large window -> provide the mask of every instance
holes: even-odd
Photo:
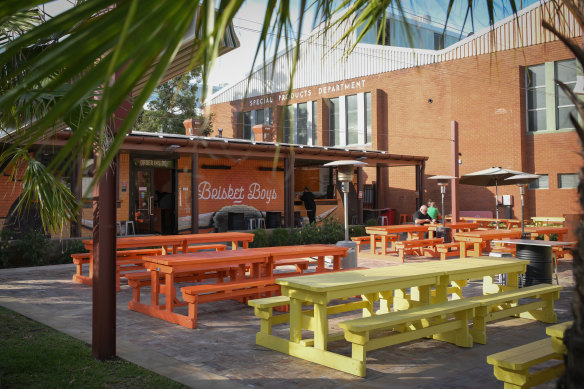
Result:
[[[243,112],[242,117],[243,115],[242,123],[243,121],[243,139],[253,139],[253,134],[252,127],[259,124],[272,125],[273,123],[273,108],[265,108],[265,109]]]
[[[572,112],[575,117],[577,112],[573,103],[560,87],[557,83],[556,85],[556,111],[557,129],[573,129],[574,127],[569,117]],[[555,69],[556,79],[562,82],[572,90],[573,90],[576,83],[577,67],[575,60],[559,61],[555,63]]]
[[[562,82],[572,90],[576,83],[576,77],[579,72],[577,61],[573,59],[564,61],[552,62],[531,66],[526,68],[526,89],[527,111],[527,130],[532,133],[540,131],[569,130],[574,128],[570,119],[570,114],[576,115],[576,111],[573,103],[557,83],[556,80]]]
[[[316,100],[311,102],[307,102],[289,105],[284,108],[284,115],[283,142],[292,144],[311,145],[317,145],[317,137],[316,132],[317,124],[316,120],[317,116],[317,104]]]
[[[546,96],[545,73],[545,64],[528,67],[526,72],[527,80],[527,103],[528,117],[527,123],[528,131],[534,132],[544,130],[547,128],[546,119]]]
[[[360,93],[355,95],[342,96],[338,98],[329,99],[329,145],[338,146],[361,146],[371,144],[371,93]]]

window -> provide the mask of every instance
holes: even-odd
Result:
[[[347,144],[359,144],[359,131],[358,118],[359,114],[358,105],[358,100],[357,95],[351,95],[346,97],[346,112],[347,134]]]
[[[563,174],[558,174],[558,188],[567,189],[573,189],[578,187],[579,181],[579,175],[574,173],[565,173]]]
[[[367,144],[371,144],[372,142],[372,136],[371,115],[371,93],[367,92],[366,94],[365,92],[365,113],[366,124],[365,143]]]
[[[529,184],[529,189],[548,189],[549,187],[549,181],[548,176],[547,174],[543,175],[540,174],[540,177]]]
[[[258,124],[271,125],[273,124],[273,110],[274,109],[270,108],[263,109],[245,112],[243,114],[243,139],[252,139],[253,132],[252,127]]]
[[[371,124],[372,120],[371,116],[371,93],[359,93],[354,95],[342,96],[338,98],[329,99],[329,145],[336,146],[354,145],[359,146],[371,144]]]
[[[341,145],[341,143],[340,113],[339,98],[333,98],[329,100],[329,145]]]
[[[533,66],[528,67],[526,72],[527,98],[527,125],[528,131],[532,132],[545,130],[547,128],[546,117],[546,99],[545,76],[545,64]]]
[[[574,127],[571,122],[570,117],[571,112],[577,118],[577,112],[573,103],[567,95],[563,91],[556,82],[556,120],[557,129],[573,129]],[[576,83],[577,67],[576,60],[568,60],[566,61],[560,61],[555,63],[555,69],[556,79],[562,82],[572,90],[573,90]]]
[[[312,105],[312,145],[317,145],[318,143],[317,119],[318,118],[317,111],[317,102],[313,100]]]
[[[251,124],[251,119],[252,113],[253,112],[249,111],[243,113],[243,139],[251,139],[252,130],[251,129],[252,125]]]
[[[285,143],[294,143],[293,135],[294,135],[294,105],[289,105],[284,108],[284,120],[283,137],[282,141]]]
[[[308,114],[307,103],[301,103],[297,105],[297,141],[294,143],[301,144],[308,144]]]

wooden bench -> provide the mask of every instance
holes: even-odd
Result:
[[[504,382],[505,389],[512,388],[529,388],[551,380],[560,376],[564,371],[563,355],[553,350],[552,343],[552,339],[548,337],[544,339],[527,344],[494,354],[487,356],[487,363],[494,365],[494,374],[496,378]],[[551,360],[559,360],[560,362],[536,371],[529,371],[532,367]]]
[[[412,254],[415,252],[419,255],[424,255],[422,250],[427,247],[432,248],[439,244],[443,244],[443,238],[433,238],[429,239],[409,240],[403,241],[399,241],[395,242],[395,247],[398,253],[398,257],[404,262],[405,260],[404,258],[406,254]]]
[[[356,242],[357,246],[357,253],[358,253],[362,252],[360,248],[361,244],[370,244],[371,240],[370,236],[362,236],[358,237],[351,237],[352,241]],[[375,241],[376,245],[381,242],[381,236],[375,236]]]
[[[486,344],[486,323],[490,321],[497,320],[505,317],[514,316],[533,319],[548,323],[557,323],[557,316],[554,311],[554,300],[559,299],[559,293],[562,287],[558,285],[542,284],[511,290],[498,293],[472,297],[465,300],[477,302],[481,305],[475,310],[475,315],[471,331],[474,341],[482,344]],[[526,303],[520,303],[519,299],[531,299],[536,300]]]
[[[207,279],[216,279],[217,283],[222,283],[226,277],[235,278],[241,275],[240,270],[241,270],[238,266],[234,266],[222,268],[218,268],[214,265],[210,265],[207,269],[198,267],[196,271],[189,272],[188,270],[175,276],[175,282],[201,282]],[[140,271],[136,272],[127,273],[123,276],[127,279],[129,285],[132,289],[132,299],[136,302],[140,302],[141,288],[147,286],[151,286],[151,271]],[[162,275],[159,280],[163,285],[166,280]]]
[[[462,347],[472,347],[473,340],[470,334],[469,323],[473,316],[475,307],[479,307],[480,303],[467,300],[453,300],[438,304],[422,306],[402,311],[391,312],[379,315],[344,321],[338,324],[344,331],[345,339],[352,343],[352,359],[358,361],[359,365],[358,376],[365,377],[366,369],[366,352],[377,349],[425,337],[431,336],[436,339],[450,342]],[[398,331],[388,334],[384,332],[382,336],[371,339],[371,334],[376,331],[386,331],[389,330]]]
[[[260,318],[260,333],[271,335],[273,325],[289,322],[289,314],[287,313],[274,316],[273,311],[274,308],[281,311],[287,311],[290,303],[290,298],[287,296],[282,295],[262,298],[250,300],[246,303],[254,308],[254,313],[256,317]]]
[[[275,283],[275,277],[268,278],[240,281],[212,284],[206,284],[190,286],[181,288],[183,300],[188,303],[188,316],[190,320],[188,328],[197,328],[197,316],[198,304],[202,303],[227,300],[235,299],[239,301],[240,297],[258,297],[263,294],[275,294],[280,292],[280,286]]]
[[[447,257],[460,255],[460,242],[453,242],[449,243],[436,244],[436,250],[439,254],[441,260],[446,260]],[[472,242],[466,242],[465,245],[467,249],[471,249],[474,247]]]

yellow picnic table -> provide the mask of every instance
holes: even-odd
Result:
[[[486,257],[467,259],[457,259],[446,261],[436,261],[378,268],[277,279],[276,283],[281,285],[281,295],[290,297],[290,330],[288,339],[271,334],[271,331],[260,331],[256,336],[256,344],[322,365],[358,375],[362,364],[354,359],[327,350],[328,341],[344,339],[342,334],[329,334],[328,315],[362,309],[364,317],[374,315],[373,303],[381,298],[381,313],[388,313],[392,300],[394,309],[442,302],[446,301],[453,285],[461,287],[466,284],[467,279],[484,278],[483,289],[485,293],[495,293],[504,289],[517,288],[518,274],[525,272],[528,261]],[[364,300],[329,306],[331,300],[351,297],[360,294]],[[509,283],[506,288],[493,283],[493,276],[503,273],[508,274]],[[308,330],[314,333],[314,339],[302,339],[302,330]],[[314,310],[306,311],[302,310],[303,305],[312,305]],[[411,288],[410,295],[406,294],[406,288]],[[432,298],[432,287],[436,290]],[[455,292],[459,298],[459,292]]]

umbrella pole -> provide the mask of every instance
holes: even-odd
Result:
[[[522,185],[520,185],[520,189],[521,205],[521,224],[522,238],[523,240],[524,232],[524,186]]]

